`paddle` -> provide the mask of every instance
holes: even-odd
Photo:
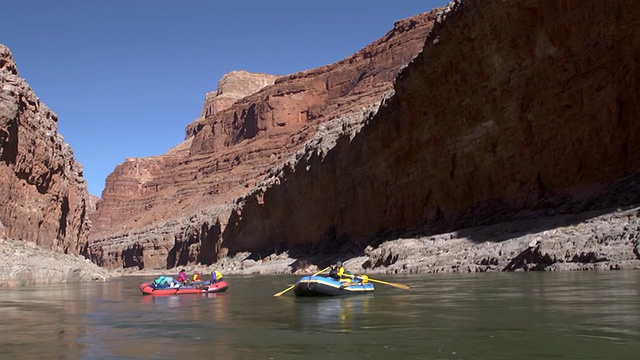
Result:
[[[368,281],[389,285],[400,289],[409,290],[410,288],[408,285],[397,283],[388,282],[380,280],[372,279],[373,278],[368,278]]]
[[[294,284],[282,291],[273,295],[274,297],[278,297],[285,293],[286,292],[294,288],[295,286],[295,284]],[[321,270],[322,271],[317,272],[311,276],[315,276],[331,268],[329,267],[326,268]]]

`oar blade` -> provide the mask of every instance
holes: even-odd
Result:
[[[285,293],[286,292],[292,289],[295,285],[293,285],[284,290],[280,292],[273,295],[274,297],[278,297]]]
[[[401,289],[405,290],[409,290],[410,288],[408,285],[397,283],[388,282],[380,280],[373,279],[369,278],[368,280],[374,282],[388,285]]]
[[[389,283],[390,285],[395,287],[398,288],[406,290],[410,290],[410,287],[408,285],[396,283]]]

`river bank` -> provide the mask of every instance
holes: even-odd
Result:
[[[377,246],[303,257],[291,257],[289,252],[275,253],[256,260],[248,253],[239,253],[221,260],[211,266],[187,265],[172,269],[128,269],[108,270],[97,266],[88,260],[75,256],[54,253],[33,244],[0,237],[0,287],[8,287],[90,281],[104,281],[121,276],[141,276],[174,275],[183,268],[190,274],[200,272],[205,279],[214,269],[226,275],[311,274],[339,260],[353,273],[376,274],[392,274],[521,271],[589,271],[612,270],[640,270],[640,206],[610,211],[540,217],[533,215],[515,221],[426,236],[416,231],[416,235],[382,242]]]
[[[4,237],[0,237],[0,287],[12,287],[94,281],[104,281],[118,275],[114,273],[99,267],[88,260],[77,256],[56,253],[32,243],[14,240]]]
[[[352,272],[370,274],[392,274],[521,271],[589,271],[612,270],[640,270],[640,250],[638,241],[640,232],[640,206],[601,212],[587,212],[579,214],[539,217],[534,214],[515,221],[488,226],[483,226],[434,235],[409,237],[382,242],[379,246],[325,255],[318,255],[305,258],[293,258],[286,252],[271,255],[258,260],[249,259],[250,253],[239,253],[233,257],[225,258],[211,266],[191,265],[181,267],[191,274],[197,271],[205,275],[217,270],[225,274],[308,274],[313,273],[339,260]],[[144,275],[177,274],[177,268],[166,270],[144,270],[124,269],[116,272],[121,275]]]

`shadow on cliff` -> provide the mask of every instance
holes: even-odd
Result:
[[[567,196],[551,196],[545,197],[530,209],[516,211],[505,208],[487,206],[486,211],[482,205],[460,219],[454,226],[450,226],[448,231],[428,231],[417,232],[418,236],[426,236],[455,230],[459,237],[465,237],[479,243],[486,242],[500,242],[533,233],[537,233],[554,229],[560,227],[575,225],[596,217],[637,207],[640,203],[640,171],[636,171],[628,176],[622,178],[590,196],[577,200]]]
[[[533,190],[511,193],[516,199],[506,200],[498,195],[493,199],[465,208],[462,201],[457,202],[458,212],[442,210],[449,183],[436,184],[446,188],[430,188],[422,185],[430,167],[423,162],[433,158],[430,154],[418,153],[397,141],[403,131],[399,122],[393,122],[397,102],[390,100],[355,136],[341,135],[333,147],[323,154],[319,149],[312,147],[293,165],[283,167],[277,183],[267,188],[262,194],[246,196],[240,209],[232,213],[222,235],[231,254],[249,250],[255,260],[286,251],[294,258],[306,259],[322,266],[336,261],[366,255],[367,246],[376,247],[386,241],[404,238],[420,238],[454,232],[475,242],[499,242],[529,234],[580,223],[594,217],[631,207],[640,203],[640,171],[636,170],[614,179],[591,185],[585,183],[566,189],[548,187],[540,176],[532,180]],[[380,143],[389,145],[379,149]],[[400,148],[391,151],[392,145]]]
[[[384,242],[404,238],[421,238],[454,232],[458,238],[467,238],[477,243],[490,242],[501,242],[534,233],[538,233],[585,222],[592,218],[618,211],[628,210],[640,205],[640,170],[623,178],[589,197],[577,200],[570,197],[550,196],[544,197],[530,209],[513,210],[498,201],[482,204],[467,212],[458,216],[441,214],[439,220],[430,224],[404,229],[388,230],[382,229],[368,237],[355,239],[337,231],[336,226],[329,226],[317,242],[310,244],[297,244],[289,246],[285,241],[269,246],[254,249],[248,259],[260,260],[286,251],[290,257],[296,260],[291,265],[292,272],[305,269],[313,263],[321,269],[338,261],[344,261],[357,257],[366,256],[368,247],[376,248]],[[228,222],[234,226],[229,227],[226,236],[230,236],[233,231],[242,231],[252,217],[242,217],[235,211]],[[245,208],[244,214],[256,215],[254,207],[250,206]],[[229,255],[233,255],[241,250],[233,248]],[[262,211],[269,213],[269,207],[261,206]],[[265,237],[274,239],[263,228]]]
[[[292,256],[326,256],[329,261],[365,253],[366,247],[401,238],[419,238],[452,232],[476,242],[500,242],[511,238],[573,224],[640,203],[640,187],[637,115],[640,111],[635,90],[637,62],[630,60],[640,44],[619,24],[635,19],[637,8],[621,3],[614,6],[591,0],[590,6],[571,6],[550,2],[529,7],[524,12],[519,4],[500,2],[457,2],[441,23],[436,23],[421,52],[395,79],[395,94],[386,100],[357,133],[343,133],[334,144],[323,141],[328,131],[307,144],[304,154],[296,154],[295,165],[285,166],[259,200],[250,196],[222,234],[231,251],[253,251],[271,253],[276,248],[290,251]],[[511,32],[478,31],[478,13],[486,24],[512,24],[520,30]],[[554,35],[553,51],[531,58],[539,49],[540,30]],[[577,17],[607,21],[616,13],[614,31],[603,32],[590,21],[576,21]],[[603,81],[581,70],[586,62],[602,70]],[[557,48],[568,48],[582,56],[571,56]],[[495,67],[489,59],[511,59]],[[558,25],[568,23],[577,25],[558,30]],[[620,50],[613,58],[611,49]]]
[[[596,193],[580,200],[576,200],[566,196],[544,197],[530,209],[512,209],[498,201],[482,204],[461,215],[442,216],[438,222],[416,227],[410,229],[381,232],[372,237],[368,245],[376,247],[384,242],[401,238],[421,238],[455,232],[457,238],[467,238],[476,243],[491,242],[501,242],[531,234],[579,224],[599,216],[632,209],[640,206],[640,171],[636,171],[630,175],[622,178]]]
[[[185,234],[175,241],[174,246],[169,250],[166,260],[166,268],[169,269],[180,266],[185,266],[191,263],[197,263],[205,265],[210,265],[216,262],[220,251],[221,225],[219,221],[209,225],[209,221],[200,224],[199,228],[192,228]],[[197,245],[196,249],[192,248]]]
[[[323,235],[318,243],[311,245],[296,245],[288,249],[288,254],[291,258],[298,259],[291,264],[292,272],[305,269],[311,264],[315,264],[320,268],[324,268],[334,264],[339,261],[343,262],[349,259],[366,255],[365,250],[369,243],[358,244],[352,241],[345,235],[338,235],[336,231],[335,227],[330,227]]]

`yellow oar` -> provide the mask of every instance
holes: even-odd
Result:
[[[273,295],[274,297],[278,297],[285,293],[286,292],[294,288],[295,286],[295,284],[282,291]],[[331,268],[329,267],[326,268],[312,275],[313,276],[315,276]]]
[[[389,285],[394,287],[406,290],[408,290],[411,288],[407,285],[398,283],[387,282],[385,281],[368,278],[368,281]]]

